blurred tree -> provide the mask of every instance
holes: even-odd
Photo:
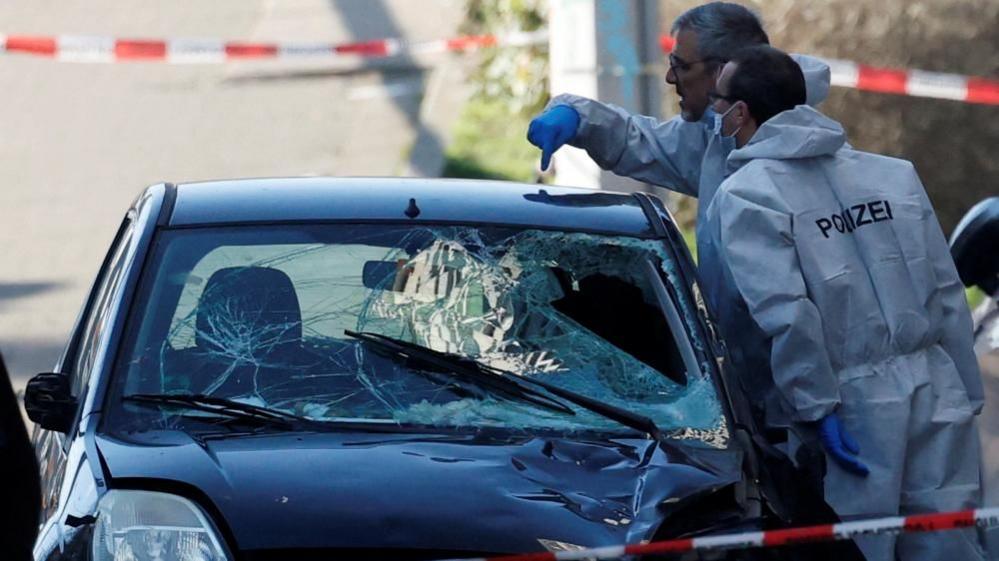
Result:
[[[548,68],[547,45],[542,44],[528,47],[492,49],[484,51],[477,70],[472,77],[477,87],[476,94],[490,101],[499,100],[506,104],[511,112],[525,116],[532,115],[545,106],[548,96]],[[466,19],[462,26],[462,32],[470,34],[490,34],[499,35],[507,33],[536,31],[546,24],[548,0],[468,0],[466,7]]]
[[[478,54],[476,65],[471,77],[475,87],[472,97],[462,110],[454,129],[454,138],[445,151],[445,165],[442,175],[448,177],[533,181],[537,176],[538,150],[525,141],[529,118],[543,108],[548,98],[548,67],[547,44],[526,47],[481,49]],[[501,35],[506,33],[535,31],[545,26],[547,21],[547,0],[466,0],[466,19],[461,28],[462,33],[476,35]]]

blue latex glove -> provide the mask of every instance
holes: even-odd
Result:
[[[831,413],[819,421],[818,434],[825,451],[844,469],[856,475],[865,476],[869,475],[869,468],[855,456],[859,453],[859,445],[846,431],[842,421],[836,413]]]
[[[543,172],[548,169],[552,155],[563,145],[573,139],[575,135],[580,122],[580,116],[575,109],[567,105],[557,105],[534,118],[530,123],[527,135],[528,141],[542,150],[541,168]]]

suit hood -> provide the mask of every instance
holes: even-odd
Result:
[[[795,54],[790,54],[791,58],[798,64],[801,69],[804,76],[806,87],[806,104],[812,107],[816,107],[827,98],[830,89],[831,81],[831,72],[828,64],[817,58],[805,55]]]
[[[805,104],[779,114],[764,123],[745,146],[731,152],[727,161],[730,174],[751,160],[760,159],[788,160],[810,158],[831,155],[846,145],[845,132],[840,124]]]

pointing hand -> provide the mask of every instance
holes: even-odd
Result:
[[[580,116],[575,109],[567,105],[557,105],[534,118],[530,123],[527,136],[528,141],[542,150],[541,168],[543,172],[548,169],[552,155],[563,145],[574,138],[580,122]]]

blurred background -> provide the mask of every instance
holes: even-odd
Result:
[[[338,44],[392,38],[418,43],[470,34],[503,34],[551,29],[551,43],[443,52],[414,49],[389,57],[344,56],[191,64],[157,62],[79,63],[0,50],[0,253],[0,345],[19,387],[31,374],[52,369],[109,243],[129,203],[149,183],[237,177],[300,175],[388,175],[474,177],[574,183],[573,176],[539,176],[537,151],[524,140],[528,121],[553,94],[567,91],[600,97],[667,118],[678,112],[672,88],[664,85],[664,54],[657,41],[680,12],[701,2],[684,0],[599,0],[596,17],[578,19],[580,6],[593,12],[593,0],[183,0],[140,4],[118,0],[8,0],[0,4],[0,34],[46,36],[79,35],[155,39],[204,38],[225,40]],[[763,18],[773,44],[785,50],[877,66],[999,78],[999,0],[745,0]],[[999,190],[999,106],[835,88],[820,109],[844,124],[855,148],[909,159],[915,163],[948,234],[970,205]],[[674,196],[669,200],[683,226],[690,228],[696,201]],[[615,188],[647,189],[606,179]],[[619,48],[622,36],[634,41],[631,50]]]

